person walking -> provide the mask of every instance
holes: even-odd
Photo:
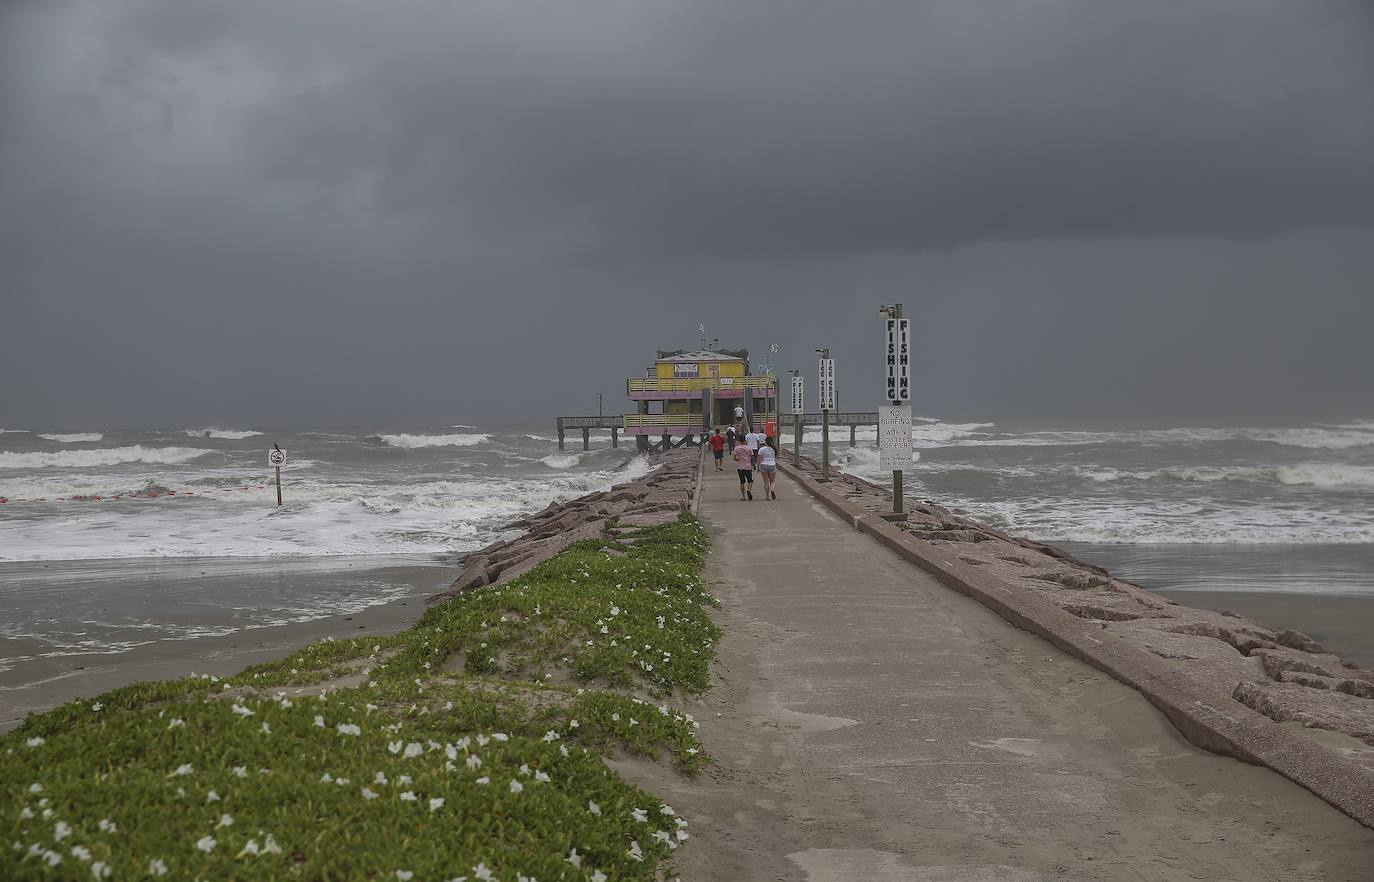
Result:
[[[777,453],[774,440],[771,436],[765,436],[764,442],[757,450],[758,467],[762,477],[765,500],[776,500],[775,486],[777,469]]]
[[[730,425],[726,431],[726,448],[730,451],[732,456],[739,436],[737,434],[734,425]]]
[[[733,449],[732,455],[737,467],[742,501],[747,499],[752,501],[753,473],[753,451],[742,439]]]
[[[756,433],[751,429],[744,437],[745,442],[753,452],[752,467],[757,468],[758,464],[758,452],[763,437],[760,433]]]
[[[709,440],[715,463],[716,470],[723,470],[723,455],[726,444],[726,439],[721,433],[720,429],[716,428],[714,433]]]

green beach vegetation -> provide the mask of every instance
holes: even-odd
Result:
[[[413,628],[391,637],[326,640],[226,679],[204,676],[132,685],[33,716],[0,739],[0,878],[9,879],[351,880],[552,882],[556,880],[649,880],[661,878],[688,832],[670,805],[625,781],[604,760],[633,754],[668,761],[683,774],[696,774],[707,760],[695,735],[696,721],[673,702],[705,692],[719,632],[706,609],[716,603],[699,578],[708,544],[695,520],[685,514],[675,523],[619,532],[615,540],[584,540],[511,582],[466,593],[428,611]]]

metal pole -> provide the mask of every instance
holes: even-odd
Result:
[[[800,450],[802,438],[802,414],[794,411],[794,465],[800,468]]]
[[[598,392],[598,416],[600,419],[603,415],[603,408],[602,404],[603,400],[603,393]]]
[[[822,410],[822,460],[820,481],[829,481],[830,446],[829,443],[829,410]]]
[[[280,466],[275,467],[277,499],[277,506],[279,507],[283,504],[282,497],[281,472]]]

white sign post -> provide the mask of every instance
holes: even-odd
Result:
[[[793,371],[792,384],[792,409],[794,428],[794,465],[800,467],[800,449],[802,437],[802,418],[804,410],[804,378],[798,371]]]
[[[820,481],[829,481],[829,424],[830,412],[835,409],[834,361],[830,356],[830,349],[817,350],[822,354],[819,363],[819,403],[822,416],[822,457]]]
[[[819,360],[820,398],[820,408],[823,412],[835,410],[836,406],[834,371],[834,359],[826,357]]]
[[[888,318],[886,324],[887,400],[894,404],[905,404],[910,402],[911,392],[910,347],[910,320],[902,318]]]
[[[879,408],[879,423],[880,467],[885,470],[901,472],[909,468],[912,462],[912,410],[910,405],[886,405]]]
[[[286,454],[275,445],[269,453],[269,465],[274,467],[275,471],[277,498],[277,504],[279,508],[282,504],[281,466],[286,462]]]
[[[901,303],[882,307],[880,311],[885,317],[886,335],[885,355],[886,377],[886,395],[889,405],[879,409],[879,438],[881,467],[893,471],[893,511],[895,516],[903,517],[904,505],[903,472],[910,467],[912,460],[912,429],[910,356],[911,350],[910,321],[902,317],[903,307]]]

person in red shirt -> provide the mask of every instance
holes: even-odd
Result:
[[[714,434],[709,440],[715,462],[715,466],[717,470],[723,470],[723,456],[726,440],[722,435],[718,427]]]

